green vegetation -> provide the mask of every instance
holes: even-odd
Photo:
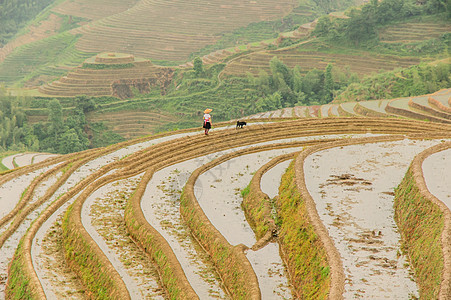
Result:
[[[270,21],[253,22],[246,26],[235,30],[231,32],[227,32],[223,33],[220,39],[214,44],[205,46],[204,48],[191,54],[190,59],[210,53],[217,50],[229,48],[238,45],[256,43],[270,39],[276,39],[281,32],[293,31],[303,24],[310,22],[323,14],[338,10],[346,9],[348,7],[356,3],[352,0],[340,0],[336,1],[326,0],[298,0],[298,6],[294,8],[291,12],[282,18],[276,20]],[[290,38],[285,41],[289,42]],[[289,46],[285,44],[284,46]]]
[[[30,280],[23,270],[25,268],[23,260],[23,240],[21,240],[16,250],[15,254],[15,258],[12,262],[9,272],[9,277],[11,278],[7,286],[6,293],[8,299],[33,299],[37,295],[34,295],[29,285]]]
[[[256,90],[261,91],[261,97],[255,104],[255,112],[263,111],[298,105],[306,105],[325,104],[331,102],[334,94],[338,93],[339,90],[344,88],[352,82],[357,80],[357,76],[348,76],[340,70],[335,68],[330,64],[323,70],[314,69],[304,74],[301,73],[301,68],[297,66],[291,70],[275,56],[270,63],[271,76],[263,72],[256,78],[248,77],[250,82],[254,84]]]
[[[449,88],[451,85],[451,65],[444,63],[439,63],[435,65],[429,64],[422,64],[408,68],[391,71],[364,78],[360,82],[351,84],[340,95],[336,97],[336,102],[356,101],[382,99],[388,99],[420,95],[431,93],[444,88]]]
[[[63,242],[65,250],[65,256],[68,261],[71,268],[75,269],[77,273],[83,280],[90,292],[94,295],[96,299],[112,299],[115,292],[117,293],[116,289],[117,285],[111,277],[104,271],[105,269],[103,262],[99,259],[96,252],[86,239],[77,231],[72,228],[79,225],[72,219],[71,215],[74,205],[71,205],[66,212],[62,222],[63,238]]]
[[[39,149],[39,142],[37,137],[33,133],[33,129],[26,123],[26,116],[22,107],[24,106],[25,98],[20,98],[3,96],[2,98],[0,95],[0,152],[8,150],[17,151],[23,151],[27,150],[36,151]]]
[[[102,69],[118,69],[133,68],[135,64],[131,63],[121,64],[109,64],[91,63],[83,63],[82,68],[91,69],[101,70]]]
[[[58,78],[68,72],[61,66],[76,66],[92,55],[89,53],[83,53],[75,49],[75,43],[79,37],[68,33],[63,33],[22,46],[16,49],[12,54],[8,55],[4,61],[0,65],[0,81],[8,85],[23,85],[28,81],[33,79],[38,81],[37,85],[43,84],[47,82]],[[39,80],[39,76],[43,76],[43,80]]]
[[[294,287],[295,298],[304,299],[326,299],[329,292],[330,278],[330,268],[327,261],[326,253],[319,239],[310,223],[304,200],[302,199],[297,187],[295,177],[294,163],[292,162],[283,177],[279,189],[279,198],[276,203],[279,231],[279,242],[282,249],[283,257],[290,274],[290,280]]]
[[[62,108],[60,102],[56,99],[51,100],[48,104],[48,122],[46,123],[40,122],[33,125],[34,133],[40,141],[40,150],[55,153],[66,153],[82,151],[88,148],[89,142],[85,129],[87,125],[85,115],[86,112],[93,109],[93,105],[88,103],[85,98],[81,96],[76,98],[77,106],[72,115],[64,119]]]
[[[403,180],[396,190],[394,206],[395,210],[395,218],[402,236],[402,248],[409,258],[410,262],[414,268],[416,280],[420,288],[420,299],[437,299],[440,287],[443,268],[443,257],[441,245],[441,234],[444,224],[444,217],[439,207],[423,197],[415,183],[416,182],[410,168]]]
[[[269,205],[270,199],[264,196],[261,192],[255,191],[253,187],[252,188],[252,181],[251,184],[241,191],[241,196],[243,197],[243,201],[241,205],[246,215],[246,218],[251,226],[256,235],[257,239],[262,238],[267,232],[270,227],[269,224],[273,224],[271,217],[271,205]]]
[[[445,12],[448,4],[439,0],[426,1],[424,5],[420,5],[417,1],[407,0],[384,0],[379,2],[378,0],[372,0],[360,9],[351,9],[348,13],[349,18],[345,19],[332,19],[326,16],[321,17],[313,33],[318,36],[324,36],[332,40],[358,45],[363,43],[374,44],[378,38],[377,29],[384,25],[394,21],[404,20],[413,16],[431,14],[439,14]]]
[[[44,9],[56,0],[44,0],[40,1],[28,0],[5,0],[0,2],[0,48],[10,40],[14,37],[14,35],[26,25],[29,21],[33,19]]]
[[[8,150],[21,151],[42,151],[56,153],[68,153],[87,149],[90,144],[86,134],[87,126],[85,114],[94,108],[94,104],[90,101],[82,96],[75,99],[77,105],[71,116],[64,119],[62,108],[58,100],[54,99],[48,102],[47,110],[48,114],[48,119],[47,123],[41,122],[31,125],[27,122],[25,113],[22,107],[24,102],[29,100],[22,98],[4,96],[0,98],[0,152]]]
[[[61,17],[62,18],[62,22],[61,25],[58,30],[59,33],[62,33],[72,29],[80,26],[79,23],[85,21],[87,21],[88,20],[80,17],[69,15],[71,16],[54,13],[57,15]]]

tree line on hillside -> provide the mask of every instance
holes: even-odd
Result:
[[[55,0],[4,0],[0,2],[0,47],[7,43],[15,34],[23,28],[25,24],[37,16],[42,10],[55,1]]]
[[[399,69],[366,77],[360,81],[351,84],[339,95],[335,98],[339,102],[384,99],[388,99],[429,94],[451,86],[451,65],[444,63],[439,63],[434,65],[430,64],[422,64],[403,69]]]
[[[451,86],[451,66],[445,63],[423,64],[370,75],[360,78],[354,73],[330,64],[323,70],[313,69],[306,72],[298,66],[290,68],[275,56],[270,62],[269,72],[262,71],[257,75],[248,73],[247,77],[227,76],[218,83],[217,74],[223,69],[216,65],[205,69],[200,59],[196,59],[192,70],[176,77],[174,88],[168,92],[169,98],[151,102],[159,108],[164,106],[183,117],[194,119],[199,117],[196,108],[199,104],[204,105],[214,99],[215,115],[216,120],[223,121],[238,118],[260,112],[295,106],[323,105],[335,100],[340,102],[395,98],[427,94]]]
[[[254,87],[259,94],[259,99],[256,101],[253,113],[268,110],[299,105],[317,105],[326,104],[332,101],[335,95],[346,88],[350,84],[359,80],[357,75],[345,70],[343,71],[329,63],[324,70],[313,69],[303,74],[301,67],[297,66],[291,69],[275,56],[270,62],[270,75],[262,70],[259,75],[255,77],[249,74],[248,79],[249,84]]]
[[[0,100],[0,152],[9,150],[18,151],[37,151],[63,154],[85,150],[91,145],[87,135],[88,129],[85,114],[95,107],[92,100],[82,96],[76,98],[76,106],[72,113],[65,119],[62,107],[58,99],[49,100],[47,108],[48,116],[48,121],[36,123],[32,125],[28,124],[24,110],[24,99],[17,97],[2,96]]]
[[[271,75],[262,71],[258,77],[248,75],[248,82],[258,93],[258,98],[253,105],[249,107],[248,114],[294,106],[320,105],[329,103],[335,100],[339,102],[385,99],[422,95],[431,93],[451,86],[451,65],[444,63],[428,64],[424,63],[406,68],[401,68],[377,74],[370,75],[360,79],[357,74],[341,70],[329,63],[324,70],[313,69],[303,75],[298,65],[291,70],[275,56],[271,61]]]
[[[377,38],[377,28],[388,23],[419,15],[431,14],[448,13],[448,19],[451,15],[451,1],[435,0],[420,1],[414,0],[371,0],[360,9],[352,8],[348,14],[349,18],[332,18],[328,16],[324,16],[318,19],[318,22],[312,34],[318,36],[327,37],[333,40],[344,42],[350,41],[355,45]]]

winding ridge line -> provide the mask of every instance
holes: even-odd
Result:
[[[59,165],[35,178],[32,182],[27,188],[23,196],[12,210],[0,220],[0,227],[1,227],[19,213],[22,208],[27,205],[31,198],[37,185],[38,185],[52,175],[56,173],[70,163],[68,160],[61,165]],[[4,244],[0,242],[0,248]]]
[[[78,157],[74,157],[67,161],[42,174],[34,180],[27,190],[24,196],[14,209],[0,221],[0,226],[1,226],[10,219],[15,216],[16,216],[12,223],[5,232],[0,235],[0,249],[6,241],[20,225],[30,213],[50,199],[50,198],[67,180],[77,169],[95,157],[96,155],[92,153],[88,153]],[[64,172],[54,185],[47,190],[44,196],[30,204],[26,206],[31,199],[38,185],[44,180],[60,171]],[[69,166],[69,170],[62,171]]]

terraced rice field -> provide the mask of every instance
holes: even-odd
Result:
[[[348,66],[350,71],[362,75],[376,73],[382,70],[392,70],[399,67],[406,67],[420,63],[417,58],[382,55],[378,56],[373,55],[369,56],[364,53],[350,54],[333,54],[316,51],[308,51],[303,49],[304,44],[300,44],[297,48],[290,47],[285,49],[269,51],[260,51],[238,57],[228,63],[222,74],[225,75],[240,75],[244,76],[248,72],[257,76],[263,70],[270,74],[270,69],[269,62],[275,55],[290,68],[297,66],[301,67],[302,72],[306,72],[315,68],[320,69],[324,69],[330,63],[338,67],[344,68]]]
[[[405,23],[393,26],[390,26],[384,29],[379,32],[379,37],[382,42],[389,43],[408,43],[419,42],[433,38],[436,38],[442,35],[446,32],[451,32],[451,25],[444,23],[444,24],[429,22],[417,22],[415,23]]]
[[[213,44],[220,37],[221,33],[228,32],[254,22],[276,19],[290,13],[297,4],[297,1],[285,0],[276,2],[264,0],[260,1],[230,1],[225,5],[223,1],[215,0],[190,2],[182,1],[166,1],[152,0],[150,1],[139,1],[131,8],[97,20],[73,31],[74,34],[82,34],[81,38],[77,43],[77,49],[87,52],[104,52],[109,51],[130,53],[136,55],[157,60],[180,61],[185,61],[190,53],[198,51],[208,44]],[[80,2],[80,9],[86,6]]]
[[[141,136],[149,135],[155,132],[155,128],[167,122],[172,121],[173,116],[149,112],[132,111],[130,112],[107,113],[89,116],[90,122],[105,122],[109,128],[112,128],[112,131],[120,135],[126,139],[130,139],[137,138]]]
[[[57,156],[55,154],[37,153],[21,153],[13,155],[3,158],[2,163],[5,167],[9,169],[13,169],[17,167],[22,167],[41,162],[51,157]]]
[[[152,88],[159,89],[162,84],[173,71],[169,68],[156,66],[147,60],[137,58],[123,68],[113,68],[97,69],[84,67],[84,65],[90,62],[93,58],[89,58],[81,65],[75,68],[64,76],[50,83],[40,86],[39,90],[42,94],[66,97],[72,97],[77,95],[102,96],[110,96],[115,94],[114,84],[118,82],[129,82],[129,84],[135,81],[146,80],[153,83]],[[117,63],[112,65],[121,65]]]
[[[429,120],[442,123],[450,123],[451,121],[449,112],[443,112],[431,107],[427,99],[431,97],[433,98],[434,94],[431,95],[421,96],[417,97],[400,99],[395,99],[390,101],[385,108],[386,112],[406,117],[418,119],[423,120]],[[448,96],[450,90],[448,88]]]
[[[111,15],[119,13],[131,8],[139,1],[137,0],[80,0],[72,1],[68,0],[61,3],[52,9],[52,11],[65,15],[70,15],[80,17],[91,20],[95,20],[110,16]]]
[[[445,300],[450,294],[450,232],[449,189],[443,189],[443,178],[449,178],[449,150],[451,146],[451,125],[413,120],[389,118],[334,117],[330,118],[305,118],[280,122],[249,122],[244,129],[235,129],[233,123],[218,124],[207,136],[197,130],[185,130],[141,138],[103,148],[54,157],[0,175],[0,290],[3,298],[76,299],[103,297],[119,299],[235,299],[348,298],[381,296],[398,299],[428,295]],[[416,208],[430,205],[437,211],[436,227],[417,219],[405,227],[398,215],[409,213],[402,195],[404,188],[394,189],[411,174],[426,181],[436,199],[432,200],[420,186],[418,196],[424,196]],[[416,243],[406,228],[420,229],[428,237],[435,236],[428,254],[400,243]],[[427,258],[435,267],[424,276],[423,267],[407,260],[413,256],[423,259],[433,252],[433,259]],[[424,175],[408,165],[425,156]],[[282,110],[276,113],[278,118],[290,113]]]
[[[69,70],[77,66],[93,54],[79,51],[75,49],[74,43],[77,37],[68,33],[63,33],[38,40],[34,43],[30,43],[20,46],[16,50],[6,57],[0,65],[0,81],[7,85],[11,85],[18,82],[27,83],[31,86],[40,86],[45,82],[49,82],[58,78],[64,74]]]
[[[33,25],[29,26],[29,32],[25,34],[20,36],[9,43],[0,48],[0,63],[4,61],[6,57],[11,53],[17,48],[23,45],[36,41],[40,40],[55,34],[61,25],[61,17],[54,14],[50,14],[48,18],[37,25]]]
[[[264,119],[268,118],[272,119],[283,118],[326,117],[338,117],[361,116],[384,117],[401,117],[412,118],[420,120],[428,120],[441,123],[448,123],[451,119],[451,89],[444,89],[432,94],[387,100],[387,99],[353,102],[349,102],[338,104],[329,104],[318,106],[313,106],[307,107],[303,106],[299,106],[291,108],[286,108],[282,111],[287,111],[294,112],[294,114],[281,114],[281,110],[270,111],[249,116],[250,119]]]

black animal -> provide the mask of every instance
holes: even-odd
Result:
[[[239,128],[244,128],[242,127],[246,125],[246,122],[244,121],[237,121],[236,128],[236,129]]]

